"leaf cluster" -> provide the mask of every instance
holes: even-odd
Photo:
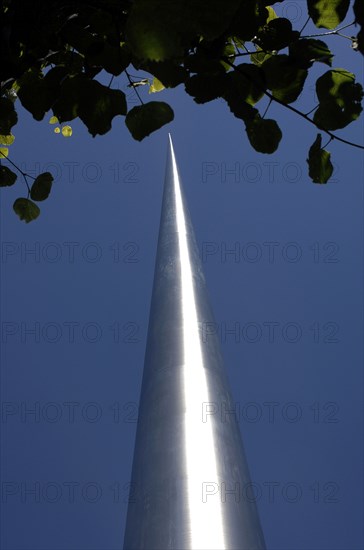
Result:
[[[138,90],[146,86],[152,94],[182,85],[198,105],[222,98],[235,117],[243,123],[250,145],[261,154],[271,154],[278,149],[282,134],[277,121],[266,117],[270,103],[275,102],[294,111],[333,139],[332,131],[343,128],[360,116],[363,90],[353,74],[342,68],[333,67],[333,54],[324,40],[302,35],[302,30],[293,29],[289,19],[278,17],[267,0],[75,0],[39,0],[35,3],[5,0],[2,7],[3,52],[0,101],[0,156],[7,157],[7,147],[15,140],[12,131],[18,120],[17,101],[39,122],[49,113],[51,122],[61,123],[62,128],[56,127],[55,132],[70,138],[73,129],[66,123],[79,118],[93,137],[110,132],[115,117],[122,116],[133,137],[139,141],[173,120],[174,112],[164,100],[144,102]],[[351,0],[306,0],[308,15],[316,26],[338,35],[336,28],[346,17]],[[27,223],[39,216],[39,207],[34,203],[48,198],[53,178],[49,173],[40,174],[30,188],[27,175],[10,162],[21,174],[27,186],[28,197],[15,200],[14,211]],[[332,171],[329,153],[321,147],[321,134],[318,134],[308,153],[309,175],[315,183],[327,183]],[[312,117],[291,106],[300,98],[311,69],[317,62],[330,68],[316,80],[316,91],[319,102]],[[353,49],[364,54],[364,13],[362,0],[353,0],[353,6],[356,23],[361,27],[357,36],[350,39]],[[111,84],[122,74],[140,99],[140,105],[129,109],[125,93]],[[0,167],[0,186],[12,186],[18,175],[6,165]],[[258,104],[267,97],[269,102],[263,113]],[[105,85],[105,73],[110,74],[110,83]],[[142,73],[142,77],[132,77],[130,72]]]

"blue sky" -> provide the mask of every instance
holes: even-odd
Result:
[[[35,123],[27,112],[14,129],[16,140],[9,155],[30,174],[48,170],[57,175],[50,198],[41,205],[41,218],[27,226],[11,212],[14,198],[26,196],[22,181],[2,192],[1,220],[2,432],[2,549],[7,550],[115,550],[122,547],[157,238],[167,145],[167,131],[171,132],[204,266],[220,339],[256,493],[259,512],[268,548],[276,550],[359,550],[363,547],[362,434],[363,390],[362,377],[363,291],[363,152],[338,143],[329,143],[336,171],[328,185],[316,185],[309,181],[305,159],[316,134],[314,127],[278,106],[271,106],[269,116],[277,118],[284,134],[279,150],[272,156],[255,153],[248,143],[242,123],[232,117],[222,100],[199,107],[179,89],[144,98],[168,101],[175,110],[175,121],[139,144],[131,138],[121,117],[114,120],[112,133],[92,139],[80,123],[72,122],[73,136],[67,139],[53,133],[52,125]],[[348,42],[337,37],[327,41],[340,50],[334,64],[362,75],[362,57],[351,50]],[[290,2],[284,8],[298,28],[304,24],[303,2]],[[362,121],[342,130],[341,135],[360,143],[364,137]],[[297,106],[314,107],[315,97],[312,86],[304,94]],[[114,83],[126,92],[131,107],[137,102],[121,76]],[[318,66],[315,74],[325,73],[327,66]]]

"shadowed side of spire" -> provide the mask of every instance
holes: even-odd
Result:
[[[232,414],[221,415],[222,410],[230,411],[234,409],[220,351],[218,338],[215,334],[203,339],[201,328],[205,323],[214,322],[192,225],[182,188],[171,139],[169,138],[166,172],[151,306],[132,475],[132,482],[123,550],[236,550],[265,549],[264,541],[254,502],[247,502],[245,489],[250,480],[237,422]]]

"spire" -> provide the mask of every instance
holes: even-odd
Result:
[[[237,421],[229,411],[234,410],[216,334],[209,334],[206,330],[214,322],[198,251],[170,136],[169,142],[157,253],[135,448],[124,546],[124,550],[238,550],[265,549],[264,540],[255,506],[248,489],[250,480]]]

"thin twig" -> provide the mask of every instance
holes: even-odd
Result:
[[[262,116],[262,118],[264,118],[272,102],[272,99],[270,99],[268,104]]]
[[[305,113],[306,115],[307,116],[317,109],[319,105],[316,105],[316,106],[312,108],[309,112]]]
[[[322,33],[317,33],[309,35],[301,36],[301,38],[308,38],[320,36],[339,35],[339,31],[340,31],[355,24],[355,21],[352,21],[354,22],[342,26],[342,27]]]
[[[14,168],[20,172],[23,177],[27,187],[28,191],[28,197],[30,193],[30,188],[27,179],[27,177],[31,177],[34,181],[36,178],[27,173],[23,171],[8,157],[1,151],[0,152],[0,153]]]
[[[35,180],[36,178],[27,173],[22,171],[10,158],[5,155],[0,150],[1,155],[21,173],[21,175],[28,177],[29,177]]]
[[[303,26],[299,32],[301,36],[301,32],[302,33],[304,29],[307,25],[311,18],[310,16],[309,16]]]
[[[128,79],[130,85],[134,90],[138,98],[142,105],[144,104],[143,100],[141,98],[139,93],[137,89],[134,85],[134,83],[131,79],[129,74],[126,69],[124,71]]]
[[[28,198],[30,194],[30,188],[28,182],[26,178],[27,178],[26,174],[23,173],[22,175],[26,184],[28,191]]]
[[[260,50],[250,51],[246,50],[248,51],[236,54],[231,54],[227,56],[228,58],[244,56],[257,54],[258,53],[271,53],[265,50]]]
[[[330,138],[325,145],[320,148],[322,149],[326,148],[333,139],[331,136]]]

